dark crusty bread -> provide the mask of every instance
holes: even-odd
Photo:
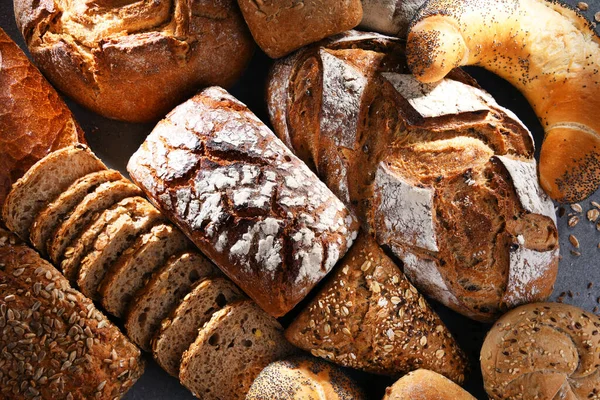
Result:
[[[323,183],[245,106],[222,89],[213,87],[203,91],[171,112],[154,130],[129,161],[128,169],[133,180],[141,186],[153,202],[192,239],[199,248],[267,312],[274,316],[284,315],[306,295],[346,251],[356,236],[358,225],[354,217]]]
[[[361,388],[345,374],[342,369],[320,359],[303,356],[297,356],[274,362],[265,367],[253,382],[245,400],[279,400],[302,399],[327,400],[363,400],[367,398]]]
[[[383,400],[476,400],[473,396],[456,384],[445,377],[432,371],[424,369],[421,369],[411,372],[401,378],[390,387],[386,388],[386,393]]]
[[[287,357],[297,351],[284,339],[281,325],[251,301],[245,300],[227,306],[213,315],[211,319],[200,331],[195,341],[183,355],[180,376],[181,383],[192,391],[194,395],[204,400],[226,399],[231,400],[243,400],[251,385],[262,369],[272,362]]]
[[[31,249],[21,244],[15,244],[15,237],[2,230],[0,238],[0,324],[2,331],[0,342],[2,353],[0,364],[0,398],[17,400],[24,399],[87,399],[96,398],[109,399],[120,398],[143,373],[143,361],[139,350],[79,292],[70,287],[68,282],[58,271]]]
[[[49,203],[54,200],[76,180],[90,173],[101,170],[106,169],[103,163],[84,145],[77,145],[64,148],[51,153],[34,164],[13,186],[5,201],[2,214],[6,226],[24,240],[28,240],[30,227],[37,214]]]
[[[219,268],[198,252],[187,251],[171,257],[151,278],[140,291],[135,294],[125,318],[125,327],[129,338],[144,350],[151,351],[151,338],[158,332],[161,323],[179,303],[184,296],[189,293],[194,283],[205,278],[220,275]]]
[[[91,193],[89,193],[63,221],[49,240],[47,247],[48,253],[50,257],[54,262],[58,263],[68,247],[81,233],[98,214],[121,200],[131,197],[140,195],[141,191],[137,186],[126,180],[113,181],[102,184]]]
[[[164,265],[168,258],[190,246],[189,240],[179,229],[169,224],[157,224],[149,232],[138,237],[135,243],[122,254],[114,265],[104,278],[100,286],[99,291],[101,302],[105,310],[118,317],[123,317],[129,302],[144,285],[155,270]]]
[[[35,218],[30,229],[30,240],[33,246],[43,255],[47,253],[46,246],[49,238],[54,234],[63,218],[69,214],[83,199],[89,192],[95,190],[96,187],[103,183],[123,179],[123,177],[118,171],[112,170],[101,170],[87,175],[77,180],[56,199],[39,212]]]
[[[286,330],[286,338],[293,344],[318,356],[339,364],[373,373],[397,376],[419,368],[431,369],[459,383],[464,381],[467,364],[466,358],[451,334],[440,319],[400,270],[371,237],[362,234],[328,279],[324,287]]]
[[[78,143],[85,143],[83,132],[74,119],[70,111],[55,90],[32,64],[27,57],[0,27],[0,193],[0,209],[3,205],[4,201],[14,182],[25,174],[31,166],[51,152]]]
[[[158,210],[142,197],[132,197],[119,203],[125,211],[113,222],[108,224],[95,240],[93,248],[81,261],[77,280],[78,286],[82,293],[94,300],[100,300],[98,289],[106,274],[112,270],[114,264],[121,254],[130,248],[137,238],[148,231],[156,224],[165,220]]]
[[[228,304],[244,298],[242,293],[229,279],[216,277],[203,280],[196,285],[191,292],[186,295],[169,317],[162,321],[160,330],[152,340],[152,351],[155,359],[162,368],[172,375],[178,377],[181,358],[183,354],[195,340],[198,335],[198,330],[211,319],[212,315],[223,308]]]

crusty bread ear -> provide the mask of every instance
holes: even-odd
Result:
[[[407,54],[411,70],[421,82],[433,82],[441,79],[456,66],[477,65],[496,73],[516,86],[529,100],[547,133],[541,149],[540,181],[544,189],[553,199],[566,202],[580,201],[593,193],[600,184],[600,122],[596,115],[600,102],[597,95],[600,88],[600,40],[589,23],[580,15],[557,2],[541,0],[509,0],[500,2],[468,0],[429,0],[411,22],[407,45]]]

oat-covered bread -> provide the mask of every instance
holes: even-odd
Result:
[[[286,338],[293,344],[315,355],[341,365],[373,373],[397,377],[412,370],[425,368],[438,372],[459,383],[464,381],[467,365],[466,358],[451,334],[437,315],[394,263],[369,235],[361,235],[345,257],[336,267],[321,290],[285,331]]]
[[[424,369],[421,369],[411,372],[401,378],[390,387],[386,388],[386,393],[383,400],[476,400],[473,396],[456,384],[445,377],[432,371]]]
[[[222,89],[214,87],[203,91],[171,112],[154,130],[129,161],[128,170],[133,180],[140,185],[153,202],[194,241],[197,246],[260,306],[273,316],[281,316],[294,307],[330,270],[349,247],[356,236],[358,225],[352,214],[314,174],[245,106]]]
[[[594,399],[600,395],[600,318],[596,315],[574,306],[556,303],[536,303],[519,307],[506,314],[496,322],[484,341],[480,357],[485,389],[491,400],[500,400],[571,399],[575,400]]]
[[[58,271],[31,249],[15,242],[15,237],[4,231],[0,231],[0,325],[2,332],[0,339],[0,397],[7,399],[83,399],[98,398],[107,399],[120,398],[143,373],[143,362],[139,350],[79,292],[70,287],[68,282]]]
[[[429,85],[419,83],[408,72],[400,40],[374,34],[349,32],[298,52],[275,65],[269,80],[268,97],[270,116],[276,132],[297,155],[308,163],[338,196],[354,210],[366,229],[376,236],[379,243],[388,246],[404,263],[404,271],[414,285],[424,293],[465,315],[483,321],[493,320],[507,309],[522,303],[546,299],[552,291],[558,265],[558,243],[553,204],[538,185],[533,141],[529,132],[513,113],[501,107],[462,70],[454,70],[441,82]]]
[[[227,86],[232,84],[241,74],[252,56],[254,45],[235,0],[204,1],[200,0],[176,0],[130,1],[101,0],[72,2],[65,0],[16,0],[14,4],[16,20],[34,61],[53,84],[81,104],[106,117],[135,122],[155,120],[161,118],[174,106],[192,94],[201,86],[218,85]]]

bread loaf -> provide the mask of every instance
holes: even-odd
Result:
[[[31,63],[26,56],[1,28],[0,31],[0,101],[0,208],[11,187],[31,166],[51,152],[78,143],[85,143],[84,135],[71,113],[54,89]]]
[[[474,397],[453,382],[443,376],[431,371],[424,369],[421,369],[411,372],[404,376],[387,389],[383,400],[476,400]]]
[[[482,348],[480,357],[485,389],[491,399],[497,400],[520,399],[591,399],[598,398],[600,391],[600,317],[573,306],[555,303],[538,303],[522,306],[511,311],[497,321],[487,335]]]
[[[101,0],[72,3],[64,0],[16,0],[14,5],[17,24],[23,35],[35,62],[56,87],[86,107],[106,117],[133,122],[151,121],[161,118],[174,106],[192,94],[199,86],[218,85],[230,86],[241,74],[253,53],[253,41],[234,0],[210,1],[185,0],[127,1]]]
[[[362,0],[363,14],[363,18],[360,24],[359,28],[369,31],[377,32],[388,35],[404,37],[407,35],[409,23],[412,18],[423,4],[426,0]]]
[[[197,246],[260,306],[273,316],[282,316],[296,305],[327,273],[350,246],[356,236],[358,225],[354,217],[323,183],[261,122],[241,103],[219,88],[209,88],[175,109],[159,124],[129,161],[128,170],[132,178],[158,207],[188,235]]]
[[[408,73],[401,44],[396,39],[374,34],[350,32],[302,50],[275,64],[269,80],[268,98],[271,120],[279,137],[323,179],[336,195],[355,211],[364,228],[401,258],[408,278],[423,292],[464,315],[483,321],[493,320],[506,309],[522,303],[546,299],[551,293],[558,266],[558,245],[553,204],[537,184],[533,141],[529,132],[512,112],[501,107],[464,72],[454,69],[446,79],[434,85],[420,84]]]
[[[593,193],[600,183],[600,124],[596,115],[600,103],[597,95],[600,89],[600,39],[588,21],[576,12],[561,3],[542,0],[511,0],[500,2],[429,0],[412,22],[407,44],[407,54],[411,69],[422,83],[439,81],[453,68],[460,65],[479,65],[499,75],[517,87],[529,101],[538,116],[546,134],[541,150],[539,171],[541,185],[553,199],[566,202],[580,201]]]

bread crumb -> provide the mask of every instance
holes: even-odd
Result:
[[[575,248],[579,248],[580,246],[578,239],[573,235],[572,234],[569,236],[569,240],[573,247],[574,246]]]
[[[581,256],[581,253],[579,251],[571,250],[570,252],[573,256],[577,257]]]
[[[595,13],[594,18],[596,22],[600,22],[600,12],[596,12],[598,13]]]
[[[587,3],[583,2],[579,2],[577,5],[577,6],[581,11],[585,11],[588,10],[589,7]]]

